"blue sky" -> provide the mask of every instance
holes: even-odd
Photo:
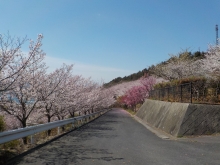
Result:
[[[169,58],[169,54],[175,54],[188,48],[193,52],[198,50],[202,51],[206,51],[209,44],[215,44],[215,25],[220,23],[220,0],[153,0],[6,0],[0,0],[0,18],[1,24],[0,29],[0,33],[4,34],[8,32],[13,36],[23,37],[27,35],[27,37],[36,40],[38,34],[42,33],[44,36],[42,48],[47,55],[46,62],[51,70],[60,67],[63,63],[74,64],[73,74],[81,74],[85,77],[91,76],[93,79],[98,81],[102,79],[106,82],[120,76],[122,77],[131,74],[148,67],[153,64],[156,64]]]

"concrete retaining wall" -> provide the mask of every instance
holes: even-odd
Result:
[[[153,100],[149,100],[147,99],[137,113],[136,116],[140,118],[152,126],[160,129],[173,136],[178,137],[188,135],[195,135],[212,134],[220,131],[220,105],[207,105],[201,104],[179,103],[175,103]]]

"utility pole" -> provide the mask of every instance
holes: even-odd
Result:
[[[216,29],[215,27],[216,31],[216,45],[218,45],[218,25],[216,23]]]

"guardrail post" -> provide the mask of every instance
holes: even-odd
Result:
[[[74,129],[74,123],[72,123],[72,129]]]
[[[59,136],[60,132],[60,127],[58,127],[58,131],[57,133]]]
[[[31,144],[35,143],[34,142],[33,135],[31,135],[30,140],[31,140]]]

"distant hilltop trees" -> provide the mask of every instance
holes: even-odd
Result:
[[[118,77],[112,80],[108,83],[104,84],[105,87],[111,87],[111,86],[119,84],[119,83],[133,81],[140,79],[141,77],[145,77],[148,75],[154,75],[158,77],[161,77],[165,79],[173,79],[177,78],[174,76],[172,77],[167,75],[164,71],[165,71],[165,67],[168,67],[169,64],[179,63],[192,64],[192,61],[196,61],[205,58],[205,56],[206,52],[203,52],[197,51],[193,53],[187,50],[181,52],[176,55],[170,55],[170,58],[167,60],[155,65],[152,65],[148,68],[143,69],[143,70],[124,77]]]
[[[148,71],[146,68],[144,69],[143,70],[136,73],[134,73],[128,76],[122,77],[124,78],[118,77],[112,80],[108,83],[104,84],[105,87],[110,87],[114,85],[116,85],[120,83],[125,82],[134,81],[139,79],[148,73]]]

